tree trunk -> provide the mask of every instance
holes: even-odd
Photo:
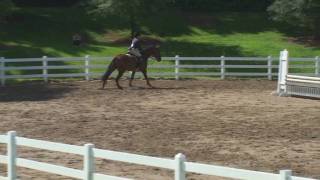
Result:
[[[137,30],[137,26],[135,18],[135,16],[131,14],[130,17],[130,25],[131,37],[132,39],[134,35]]]

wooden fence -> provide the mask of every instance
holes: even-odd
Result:
[[[152,77],[173,77],[177,79],[184,77],[206,76],[219,77],[224,80],[227,77],[265,77],[271,80],[278,75],[278,64],[279,58],[274,58],[270,56],[266,57],[190,57],[184,57],[177,56],[173,57],[163,57],[163,62],[152,64],[149,67],[149,75]],[[93,57],[87,56],[83,57],[55,58],[50,58],[45,56],[41,58],[30,58],[12,59],[0,58],[0,75],[1,85],[5,85],[7,80],[14,79],[25,79],[40,78],[47,82],[49,78],[57,78],[61,77],[65,78],[72,77],[82,77],[88,80],[99,77],[106,68],[112,58],[110,57]],[[304,75],[319,76],[319,72],[320,60],[318,56],[314,58],[291,58],[290,61],[298,61],[304,64],[299,64],[291,65],[290,68],[309,69],[301,72],[310,72],[308,73],[301,73]],[[75,70],[78,72],[75,73],[67,70]],[[156,69],[161,72],[152,72]],[[59,70],[62,72],[53,72]],[[38,71],[33,73],[32,71]]]
[[[94,144],[86,144],[83,146],[78,146],[31,139],[20,137],[16,137],[16,134],[13,130],[4,135],[0,135],[0,143],[4,143],[7,144],[7,155],[0,155],[0,164],[7,164],[7,177],[0,176],[0,179],[13,180],[17,180],[17,166],[41,171],[78,179],[91,180],[128,180],[130,179],[100,174],[95,172],[94,163],[95,158],[117,161],[166,169],[174,170],[174,180],[186,180],[186,173],[195,173],[207,175],[219,176],[229,178],[249,180],[315,180],[315,179],[292,176],[292,172],[289,170],[281,170],[279,174],[260,172],[212,165],[188,162],[183,154],[177,154],[174,159],[153,157],[133,154],[106,150],[94,148]],[[23,146],[47,150],[60,152],[79,155],[83,156],[83,169],[81,170],[59,166],[47,163],[39,162],[22,158],[18,158],[17,150],[17,146]]]

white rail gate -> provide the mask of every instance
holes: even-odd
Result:
[[[167,169],[174,171],[174,180],[186,180],[186,173],[195,173],[207,175],[219,176],[229,178],[248,180],[317,180],[315,179],[292,176],[292,172],[289,170],[283,170],[278,174],[269,173],[254,171],[204,164],[188,162],[183,154],[177,154],[174,159],[153,157],[120,152],[98,149],[91,144],[86,144],[83,146],[78,146],[31,139],[20,137],[16,137],[16,134],[13,130],[4,135],[0,135],[0,143],[4,143],[7,144],[7,155],[0,155],[0,164],[7,164],[7,177],[0,176],[0,179],[7,180],[17,180],[17,167],[22,167],[74,178],[86,180],[128,180],[130,179],[100,174],[95,172],[94,163],[95,158],[98,158],[135,164],[148,166]],[[83,170],[69,168],[22,158],[18,158],[17,150],[17,146],[23,146],[47,150],[67,153],[79,155],[83,156]]]
[[[278,86],[277,91],[278,95],[283,96],[287,96],[291,95],[302,96],[320,98],[320,77],[316,77],[297,75],[293,75],[289,74],[289,52],[286,50],[282,51],[281,50],[280,57],[279,65]],[[320,72],[316,72],[316,76],[318,73]],[[319,65],[318,63],[317,66]]]

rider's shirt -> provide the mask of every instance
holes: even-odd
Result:
[[[133,38],[130,48],[137,49],[140,51],[142,50],[140,40],[137,38]]]

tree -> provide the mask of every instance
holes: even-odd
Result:
[[[155,13],[164,8],[165,8],[169,1],[170,0],[90,0],[91,7],[93,7],[93,12],[100,15],[117,14],[122,16],[128,19],[130,23],[131,34],[132,36],[134,32],[139,30],[138,23],[136,22],[144,16],[150,14]]]
[[[310,29],[315,37],[316,39],[320,38],[320,1],[318,0],[275,0],[275,1],[272,5],[268,7],[268,12],[270,13],[273,20],[278,21],[285,22],[293,25],[305,27]]]
[[[14,5],[11,0],[1,0],[0,3],[0,17],[5,17],[9,15],[10,15],[10,14],[12,11],[14,7]]]

